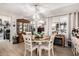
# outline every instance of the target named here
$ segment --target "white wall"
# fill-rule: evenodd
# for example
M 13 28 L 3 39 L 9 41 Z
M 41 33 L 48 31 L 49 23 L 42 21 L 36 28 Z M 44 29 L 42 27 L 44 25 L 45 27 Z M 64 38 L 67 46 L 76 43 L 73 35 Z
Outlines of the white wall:
M 46 35 L 50 35 L 47 33 L 49 33 L 48 29 L 49 31 L 48 26 L 48 19 L 49 18 L 45 19 L 45 28 L 44 26 L 45 30 L 44 28 L 45 31 L 44 31 Z
M 49 32 L 49 36 L 51 36 L 52 32 L 52 18 L 49 18 L 48 21 L 48 26 Z

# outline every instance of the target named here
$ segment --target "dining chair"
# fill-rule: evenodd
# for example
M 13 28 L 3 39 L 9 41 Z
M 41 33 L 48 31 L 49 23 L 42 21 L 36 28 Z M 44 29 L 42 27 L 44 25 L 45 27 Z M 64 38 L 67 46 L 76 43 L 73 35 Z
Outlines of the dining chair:
M 47 42 L 42 42 L 41 46 L 40 47 L 41 51 L 43 49 L 48 51 L 48 55 L 50 56 L 50 50 L 52 50 L 52 55 L 54 55 L 53 45 L 54 41 L 54 40 L 56 33 L 54 34 L 52 34 L 49 41 Z M 40 54 L 41 56 L 41 52 L 40 50 Z
M 76 56 L 79 52 L 79 44 L 77 40 L 75 43 L 75 54 Z
M 31 51 L 31 55 L 32 57 L 32 52 L 39 47 L 37 46 L 39 45 L 32 44 L 32 36 L 31 32 L 26 32 L 26 35 L 23 35 L 25 47 L 25 51 L 24 55 L 26 56 L 27 49 L 30 53 Z

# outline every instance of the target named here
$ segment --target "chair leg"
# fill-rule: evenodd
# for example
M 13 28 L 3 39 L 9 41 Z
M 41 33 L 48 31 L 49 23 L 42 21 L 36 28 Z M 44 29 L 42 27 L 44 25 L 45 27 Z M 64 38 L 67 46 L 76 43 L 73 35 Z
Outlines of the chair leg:
M 52 48 L 52 54 L 54 57 L 54 50 Z
M 50 56 L 50 48 L 48 51 L 48 56 Z
M 25 48 L 24 56 L 26 56 L 26 50 Z
M 32 55 L 32 50 L 31 52 L 31 57 Z
M 75 48 L 75 55 L 77 55 L 77 50 Z
M 35 50 L 37 51 L 37 56 L 39 56 L 39 49 Z
M 41 56 L 41 49 L 39 49 L 39 56 Z

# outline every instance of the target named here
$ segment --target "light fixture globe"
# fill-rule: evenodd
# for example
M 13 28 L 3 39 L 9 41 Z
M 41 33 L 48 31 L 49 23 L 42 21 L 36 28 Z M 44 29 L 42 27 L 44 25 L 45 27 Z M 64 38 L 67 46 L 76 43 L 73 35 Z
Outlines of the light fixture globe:
M 33 19 L 36 20 L 40 20 L 40 15 L 37 13 L 36 12 L 33 16 Z
M 40 16 L 39 11 L 38 4 L 36 4 L 34 5 L 35 9 L 35 13 L 33 15 L 33 19 L 36 21 L 40 20 L 41 17 Z

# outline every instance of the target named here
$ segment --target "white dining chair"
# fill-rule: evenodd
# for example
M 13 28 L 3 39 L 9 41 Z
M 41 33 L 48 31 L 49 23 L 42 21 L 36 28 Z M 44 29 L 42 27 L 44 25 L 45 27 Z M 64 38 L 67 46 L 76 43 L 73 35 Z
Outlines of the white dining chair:
M 78 41 L 75 42 L 75 55 L 79 54 L 79 44 Z M 78 40 L 78 39 L 77 39 Z
M 40 54 L 41 56 L 41 51 L 43 49 L 48 51 L 48 55 L 50 56 L 50 50 L 52 50 L 52 55 L 54 55 L 53 45 L 55 36 L 57 34 L 52 34 L 49 41 L 47 42 L 43 42 L 40 47 L 41 50 L 40 50 Z
M 26 32 L 26 35 L 23 35 L 25 47 L 25 51 L 24 55 L 26 56 L 27 49 L 30 53 L 31 51 L 31 55 L 32 57 L 32 52 L 39 47 L 37 46 L 39 45 L 32 44 L 32 37 L 31 32 Z

